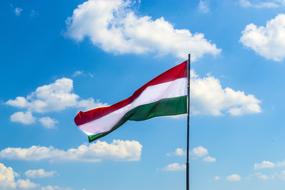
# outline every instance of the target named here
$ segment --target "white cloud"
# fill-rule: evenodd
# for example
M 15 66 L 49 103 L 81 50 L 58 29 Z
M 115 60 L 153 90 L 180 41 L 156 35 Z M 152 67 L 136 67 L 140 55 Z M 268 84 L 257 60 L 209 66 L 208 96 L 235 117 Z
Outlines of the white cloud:
M 77 102 L 77 107 L 82 108 L 80 109 L 86 110 L 93 109 L 99 107 L 107 106 L 109 105 L 105 103 L 101 103 L 101 102 L 96 100 L 96 102 L 93 98 L 89 98 L 87 99 L 83 99 Z
M 16 174 L 12 168 L 10 167 L 6 167 L 4 164 L 0 163 L 0 188 L 3 189 L 15 189 L 16 187 L 16 183 L 15 178 Z
M 44 126 L 46 128 L 54 128 L 54 127 L 58 122 L 58 121 L 50 117 L 43 117 L 39 119 L 39 121 L 43 127 Z
M 176 163 L 172 163 L 168 165 L 162 170 L 167 171 L 173 172 L 180 171 L 184 171 L 186 169 L 186 165 L 184 164 Z
M 205 162 L 207 162 L 211 163 L 216 162 L 216 158 L 213 157 L 209 155 L 208 149 L 202 146 L 198 146 L 192 149 L 190 157 L 192 158 L 195 159 L 199 158 Z M 185 150 L 181 148 L 176 148 L 174 152 L 168 153 L 167 156 L 176 156 L 181 157 L 186 156 L 186 150 Z
M 10 118 L 11 121 L 14 122 L 20 123 L 25 125 L 29 125 L 34 124 L 36 120 L 34 116 L 33 116 L 31 112 L 27 111 L 28 112 L 17 112 L 11 115 Z
M 13 168 L 5 166 L 4 164 L 0 163 L 0 189 L 3 190 L 21 190 L 32 189 L 51 190 L 71 190 L 67 188 L 60 188 L 62 187 L 47 185 L 49 186 L 42 186 L 33 182 L 29 179 L 22 179 L 18 177 L 20 177 L 13 169 Z M 34 176 L 42 174 L 42 172 L 31 172 L 33 173 L 29 172 L 30 174 Z M 32 171 L 34 170 L 29 170 Z
M 210 11 L 208 3 L 204 0 L 200 0 L 198 6 L 199 11 L 203 13 L 208 13 Z
M 242 31 L 242 35 L 240 40 L 243 45 L 253 50 L 258 54 L 266 58 L 267 59 L 273 60 L 279 62 L 284 60 L 285 56 L 285 40 L 284 36 L 285 30 L 285 14 L 279 14 L 274 18 L 266 23 L 266 26 L 258 26 L 252 23 L 246 26 L 244 30 Z
M 259 0 L 255 1 L 247 0 L 240 0 L 240 2 L 239 2 L 242 7 L 247 8 L 256 8 L 260 9 L 265 8 L 269 9 L 274 8 L 278 8 L 284 6 L 285 6 L 285 1 L 283 0 Z
M 258 163 L 256 163 L 254 164 L 254 168 L 255 170 L 268 169 L 274 169 L 285 168 L 285 161 L 277 161 L 275 162 L 271 161 L 265 160 Z
M 28 102 L 27 102 L 26 98 L 22 97 L 17 97 L 13 100 L 9 100 L 5 103 L 11 106 L 20 108 L 24 108 L 28 106 Z
M 211 156 L 207 156 L 205 157 L 204 157 L 203 161 L 211 163 L 214 162 L 216 162 L 216 158 L 215 158 Z
M 254 169 L 266 169 L 273 168 L 277 165 L 275 163 L 268 161 L 263 161 L 259 163 L 255 163 L 254 165 Z
M 93 44 L 103 49 L 104 51 L 119 54 L 128 54 L 126 53 L 142 54 L 151 53 L 159 55 L 171 55 L 180 58 L 185 59 L 190 51 L 194 61 L 206 54 L 216 55 L 220 53 L 221 50 L 216 47 L 216 45 L 207 40 L 202 33 L 192 33 L 186 29 L 175 29 L 173 25 L 162 17 L 155 19 L 148 16 L 138 16 L 131 8 L 131 1 L 125 0 L 88 0 L 81 4 L 73 11 L 73 15 L 67 19 L 68 27 L 68 35 L 75 40 L 79 42 L 86 38 L 90 39 Z
M 33 182 L 28 179 L 21 179 L 17 181 L 17 185 L 19 189 L 33 189 L 39 186 L 38 185 L 38 184 L 33 183 Z
M 176 148 L 174 152 L 168 153 L 167 156 L 176 156 L 181 157 L 186 155 L 186 153 L 184 149 L 182 148 Z
M 56 172 L 54 171 L 47 171 L 43 169 L 36 169 L 32 170 L 27 170 L 25 173 L 26 177 L 31 178 L 43 178 L 52 177 L 56 175 Z
M 89 108 L 92 106 L 97 106 L 102 105 L 98 102 L 95 102 L 93 98 L 85 99 L 80 99 L 79 95 L 75 94 L 73 91 L 73 80 L 68 78 L 60 78 L 53 83 L 45 85 L 39 87 L 32 93 L 25 97 L 17 97 L 16 99 L 7 101 L 6 104 L 15 107 L 21 108 L 25 108 L 32 112 L 43 113 L 57 111 L 61 111 L 72 107 L 85 108 Z
M 237 182 L 241 180 L 241 179 L 240 175 L 236 174 L 233 174 L 226 177 L 226 179 L 230 182 Z
M 199 157 L 203 157 L 208 155 L 208 151 L 205 147 L 201 146 L 197 146 L 199 147 L 195 147 L 192 151 L 194 156 Z
M 26 112 L 17 112 L 10 116 L 11 121 L 20 123 L 28 125 L 36 122 L 36 120 L 46 128 L 51 128 L 58 124 L 56 120 L 46 116 L 42 117 L 37 120 L 37 118 L 33 116 L 33 113 L 44 114 L 44 113 L 61 111 L 70 108 L 77 108 L 85 110 L 102 106 L 106 106 L 107 105 L 91 98 L 83 99 L 78 96 L 73 90 L 73 80 L 68 78 L 59 78 L 55 82 L 45 85 L 39 86 L 36 90 L 25 97 L 21 96 L 16 97 L 15 99 L 11 99 L 5 102 L 7 105 L 21 109 L 26 109 Z
M 191 83 L 191 108 L 192 114 L 197 115 L 209 115 L 218 116 L 226 113 L 235 116 L 243 115 L 247 114 L 260 113 L 262 108 L 260 107 L 261 101 L 257 99 L 254 95 L 249 94 L 249 95 L 242 91 L 236 91 L 228 87 L 223 88 L 220 81 L 212 76 L 208 76 L 203 78 L 199 77 L 196 73 L 192 72 Z
M 24 107 L 31 111 L 36 112 L 41 112 L 60 111 L 65 109 L 69 107 L 73 107 L 76 106 L 79 96 L 71 91 L 73 91 L 73 82 L 71 79 L 65 78 L 61 78 L 50 84 L 41 86 L 36 89 L 36 90 L 26 97 L 18 97 L 14 100 L 9 100 L 8 99 L 7 104 L 15 107 Z
M 15 15 L 17 16 L 21 16 L 21 15 L 23 11 L 23 9 L 19 7 L 16 7 L 14 10 Z
M 175 155 L 178 156 L 184 156 L 186 154 L 184 150 L 181 148 L 177 148 L 175 151 Z
M 108 142 L 98 141 L 95 143 L 87 145 L 81 145 L 76 148 L 72 148 L 67 150 L 63 150 L 52 147 L 37 146 L 33 146 L 28 148 L 7 148 L 0 151 L 0 158 L 5 159 L 16 160 L 37 161 L 41 160 L 58 161 L 69 161 L 92 162 L 96 162 L 104 160 L 132 161 L 136 161 L 140 160 L 142 148 L 142 145 L 138 141 L 122 140 L 113 140 L 113 142 L 109 144 Z
M 200 158 L 205 162 L 211 163 L 216 162 L 216 158 L 213 157 L 209 155 L 208 149 L 202 146 L 198 146 L 198 147 L 193 148 L 192 153 L 194 159 L 196 158 Z

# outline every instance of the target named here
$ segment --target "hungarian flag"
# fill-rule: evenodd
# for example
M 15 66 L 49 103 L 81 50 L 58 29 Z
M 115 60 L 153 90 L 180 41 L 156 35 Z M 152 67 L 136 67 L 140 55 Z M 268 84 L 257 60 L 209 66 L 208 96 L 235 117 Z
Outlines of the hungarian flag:
M 136 91 L 130 97 L 110 106 L 105 107 L 101 107 L 84 112 L 80 111 L 74 119 L 77 126 L 88 136 L 89 142 L 91 142 L 110 133 L 120 127 L 128 120 L 135 121 L 140 121 L 149 119 L 154 117 L 176 115 L 187 113 L 187 61 L 185 61 L 158 76 L 144 85 Z

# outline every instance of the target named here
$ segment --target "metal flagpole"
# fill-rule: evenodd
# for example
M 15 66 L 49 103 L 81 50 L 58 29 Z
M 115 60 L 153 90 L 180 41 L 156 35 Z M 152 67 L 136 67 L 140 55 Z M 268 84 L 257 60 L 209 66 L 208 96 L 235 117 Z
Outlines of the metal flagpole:
M 190 86 L 190 80 L 191 58 L 191 54 L 188 54 L 187 67 L 187 77 L 188 81 L 187 86 L 187 150 L 186 167 L 186 190 L 190 190 L 190 178 L 189 180 L 190 174 L 189 162 L 190 150 L 189 152 L 190 144 Z

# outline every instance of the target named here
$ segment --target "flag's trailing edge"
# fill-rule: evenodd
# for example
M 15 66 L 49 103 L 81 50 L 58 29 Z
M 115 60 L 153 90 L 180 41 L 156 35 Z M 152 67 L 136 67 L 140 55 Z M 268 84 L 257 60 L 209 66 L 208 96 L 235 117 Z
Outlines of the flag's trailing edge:
M 76 116 L 74 120 L 76 124 L 84 133 L 88 135 L 89 143 L 110 133 L 129 120 L 134 121 L 140 121 L 160 116 L 164 116 L 177 115 L 187 113 L 187 60 L 163 73 L 147 83 L 133 93 L 133 95 L 126 99 L 110 106 L 98 108 L 84 112 L 80 111 Z

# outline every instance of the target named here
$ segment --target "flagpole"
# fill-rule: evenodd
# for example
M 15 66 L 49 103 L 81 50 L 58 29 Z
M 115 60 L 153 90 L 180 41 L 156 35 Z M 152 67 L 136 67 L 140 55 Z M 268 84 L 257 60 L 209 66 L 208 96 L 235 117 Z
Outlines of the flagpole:
M 188 54 L 187 67 L 187 80 L 188 78 L 187 87 L 187 150 L 186 167 L 186 190 L 190 190 L 190 173 L 189 162 L 190 150 L 189 152 L 190 146 L 190 86 L 190 80 L 191 60 L 191 54 Z

